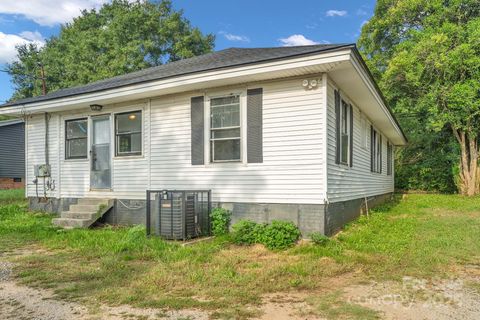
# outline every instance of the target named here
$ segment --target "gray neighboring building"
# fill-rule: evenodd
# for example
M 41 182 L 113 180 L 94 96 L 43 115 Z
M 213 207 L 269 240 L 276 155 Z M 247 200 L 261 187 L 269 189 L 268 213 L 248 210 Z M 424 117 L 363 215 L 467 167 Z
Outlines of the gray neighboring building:
M 0 121 L 0 189 L 22 188 L 24 186 L 25 170 L 25 131 L 24 120 L 19 119 Z

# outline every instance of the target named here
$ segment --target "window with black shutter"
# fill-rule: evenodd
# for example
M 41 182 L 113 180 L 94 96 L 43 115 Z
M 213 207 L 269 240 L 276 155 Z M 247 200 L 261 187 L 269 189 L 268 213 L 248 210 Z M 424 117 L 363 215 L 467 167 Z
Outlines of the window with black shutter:
M 203 96 L 191 98 L 191 147 L 192 165 L 204 165 L 204 152 L 209 155 L 206 157 L 207 163 L 230 162 L 263 163 L 263 88 L 254 88 L 246 90 L 246 95 L 239 93 L 234 93 L 210 97 L 205 100 Z M 207 133 L 206 144 L 204 146 L 204 132 Z M 207 119 L 204 119 L 204 112 L 207 112 Z

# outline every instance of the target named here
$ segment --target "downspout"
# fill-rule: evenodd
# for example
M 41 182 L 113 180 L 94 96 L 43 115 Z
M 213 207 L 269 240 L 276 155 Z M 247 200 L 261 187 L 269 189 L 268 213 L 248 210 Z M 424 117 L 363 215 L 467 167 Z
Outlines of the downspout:
M 48 169 L 49 163 L 49 146 L 48 142 L 49 122 L 49 115 L 46 111 L 44 116 L 45 126 L 45 151 L 45 163 Z M 47 193 L 46 178 L 47 177 L 43 176 L 43 184 L 44 198 L 45 202 L 47 199 Z
M 48 153 L 49 146 L 48 141 L 49 123 L 49 115 L 46 111 L 45 116 L 45 163 L 48 167 L 49 163 L 49 151 Z

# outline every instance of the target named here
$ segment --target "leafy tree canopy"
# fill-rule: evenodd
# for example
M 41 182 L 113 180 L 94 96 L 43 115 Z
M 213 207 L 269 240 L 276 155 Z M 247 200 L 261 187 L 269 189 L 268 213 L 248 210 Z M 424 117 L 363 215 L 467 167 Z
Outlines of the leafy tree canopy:
M 48 91 L 84 84 L 161 64 L 210 52 L 214 46 L 214 36 L 210 34 L 204 35 L 198 28 L 192 27 L 181 11 L 174 11 L 170 0 L 163 0 L 158 2 L 114 0 L 110 4 L 105 4 L 98 10 L 83 11 L 80 16 L 63 26 L 58 36 L 50 38 L 41 50 L 32 44 L 18 47 L 18 60 L 7 67 L 16 90 L 12 99 L 42 95 L 41 74 L 39 64 L 44 66 Z
M 460 158 L 457 180 L 460 192 L 471 195 L 480 191 L 480 174 L 478 166 L 478 141 L 480 129 L 480 2 L 474 0 L 378 0 L 374 17 L 363 27 L 359 45 L 394 110 L 398 113 L 416 115 L 417 119 L 402 121 L 410 124 L 422 117 L 422 127 L 412 128 L 413 136 L 419 136 L 423 130 L 424 134 L 439 138 L 444 130 L 448 130 L 452 133 L 451 138 L 458 142 Z M 417 143 L 425 143 L 425 135 L 413 140 L 413 148 L 418 148 Z M 437 153 L 429 153 L 423 160 L 428 162 L 428 157 L 439 157 Z

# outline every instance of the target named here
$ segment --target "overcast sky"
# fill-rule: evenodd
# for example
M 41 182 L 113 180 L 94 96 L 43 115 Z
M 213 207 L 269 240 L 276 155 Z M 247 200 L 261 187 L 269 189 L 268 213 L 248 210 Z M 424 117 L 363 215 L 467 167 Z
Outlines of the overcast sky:
M 319 43 L 349 43 L 356 42 L 362 25 L 370 18 L 373 12 L 375 1 L 309 0 L 298 1 L 260 0 L 173 0 L 174 8 L 183 9 L 186 17 L 204 32 L 216 34 L 216 50 L 232 47 L 264 47 L 314 44 Z M 0 0 L 0 69 L 4 69 L 5 63 L 15 60 L 15 45 L 23 43 L 34 42 L 41 46 L 47 38 L 58 33 L 61 24 L 70 21 L 84 9 L 97 8 L 109 0 Z M 0 103 L 11 97 L 13 90 L 8 74 L 0 71 Z

